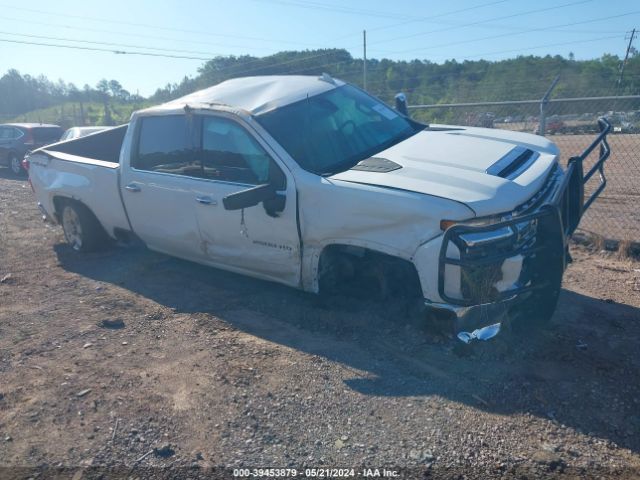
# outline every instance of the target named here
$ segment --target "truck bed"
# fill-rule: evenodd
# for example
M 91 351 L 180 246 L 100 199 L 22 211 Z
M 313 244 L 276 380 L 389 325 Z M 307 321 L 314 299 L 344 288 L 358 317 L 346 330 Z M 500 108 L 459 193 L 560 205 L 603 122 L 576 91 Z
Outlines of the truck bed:
M 127 124 L 114 128 L 102 131 L 83 137 L 50 145 L 42 148 L 42 151 L 76 157 L 76 161 L 91 160 L 97 160 L 103 162 L 118 164 L 122 145 L 128 126 Z
M 95 215 L 110 236 L 114 237 L 116 229 L 131 230 L 119 192 L 119 159 L 121 147 L 127 130 L 127 124 L 84 137 L 47 146 L 35 151 L 29 158 L 30 165 L 29 174 L 38 202 L 51 220 L 56 221 L 56 201 L 63 198 L 76 200 L 86 205 Z

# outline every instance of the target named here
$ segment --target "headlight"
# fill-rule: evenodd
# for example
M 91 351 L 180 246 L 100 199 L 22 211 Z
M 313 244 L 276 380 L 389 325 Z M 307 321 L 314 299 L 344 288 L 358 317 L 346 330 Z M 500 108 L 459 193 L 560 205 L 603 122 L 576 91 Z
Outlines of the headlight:
M 465 233 L 459 233 L 457 237 L 464 241 L 468 248 L 479 247 L 490 243 L 508 240 L 515 240 L 515 243 L 519 245 L 524 241 L 531 239 L 537 233 L 537 219 L 530 219 L 508 225 L 500 225 L 502 222 L 514 219 L 510 213 L 506 215 L 476 218 L 465 221 L 441 220 L 440 225 L 441 229 L 444 231 L 456 225 L 461 225 L 473 227 L 484 227 L 495 225 L 496 229 L 484 229 L 481 231 L 469 231 Z
M 440 221 L 440 226 L 441 230 L 445 231 L 449 228 L 455 225 L 482 226 L 487 226 L 509 220 L 513 219 L 511 214 L 505 214 L 503 215 L 496 215 L 477 218 L 472 218 L 468 220 L 452 220 L 444 219 Z

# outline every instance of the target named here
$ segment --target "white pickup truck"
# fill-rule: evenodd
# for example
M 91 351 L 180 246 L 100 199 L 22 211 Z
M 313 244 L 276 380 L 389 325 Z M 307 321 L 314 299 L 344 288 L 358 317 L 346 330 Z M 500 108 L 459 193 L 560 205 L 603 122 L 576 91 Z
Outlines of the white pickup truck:
M 321 76 L 268 76 L 233 79 L 162 105 L 134 113 L 128 125 L 38 149 L 25 160 L 40 209 L 48 220 L 62 224 L 67 241 L 77 251 L 91 251 L 111 239 L 139 238 L 152 250 L 313 292 L 369 293 L 388 298 L 403 295 L 418 296 L 430 320 L 444 325 L 464 340 L 495 334 L 497 323 L 524 313 L 526 323 L 547 320 L 554 311 L 568 254 L 566 242 L 592 198 L 583 202 L 583 181 L 598 171 L 604 189 L 603 164 L 609 152 L 606 140 L 609 124 L 601 120 L 601 134 L 581 157 L 572 158 L 566 171 L 559 164 L 559 148 L 543 137 L 500 130 L 419 124 L 363 91 L 325 74 Z M 584 176 L 581 161 L 600 144 L 602 154 L 593 169 Z

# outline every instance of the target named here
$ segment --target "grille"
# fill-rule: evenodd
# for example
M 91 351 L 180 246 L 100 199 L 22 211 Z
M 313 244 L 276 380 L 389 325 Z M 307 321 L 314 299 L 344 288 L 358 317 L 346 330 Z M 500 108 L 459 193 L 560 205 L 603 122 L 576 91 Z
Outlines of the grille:
M 541 189 L 528 200 L 514 209 L 511 216 L 515 217 L 531 213 L 540 207 L 545 201 L 551 197 L 560 183 L 562 176 L 562 169 L 556 164 L 552 169 Z

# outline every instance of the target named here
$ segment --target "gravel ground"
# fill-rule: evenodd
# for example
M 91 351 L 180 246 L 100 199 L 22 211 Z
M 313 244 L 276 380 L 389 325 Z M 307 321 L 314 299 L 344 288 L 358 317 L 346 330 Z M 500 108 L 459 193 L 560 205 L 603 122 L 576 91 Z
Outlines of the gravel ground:
M 637 207 L 640 198 L 640 134 L 612 134 L 608 136 L 612 156 L 606 161 L 605 171 L 607 180 L 607 185 L 598 200 L 589 210 L 583 219 L 581 226 L 586 231 L 597 234 L 604 238 L 640 242 L 640 211 Z M 553 135 L 548 138 L 559 146 L 563 162 L 572 156 L 581 154 L 584 150 L 594 139 L 594 135 Z M 599 184 L 599 179 L 597 174 L 585 186 L 587 193 L 593 192 Z M 599 152 L 597 149 L 585 162 L 585 172 L 597 161 Z
M 571 250 L 575 260 L 566 273 L 561 302 L 550 328 L 528 337 L 503 336 L 461 351 L 455 341 L 429 334 L 387 308 L 350 301 L 328 308 L 302 292 L 182 261 L 139 248 L 116 248 L 103 253 L 78 255 L 64 244 L 60 228 L 41 223 L 29 185 L 0 170 L 0 478 L 164 478 L 233 477 L 232 468 L 296 468 L 300 477 L 307 468 L 354 468 L 354 477 L 365 478 L 366 469 L 387 469 L 407 478 L 492 478 L 595 477 L 637 478 L 640 474 L 640 264 L 576 246 Z

